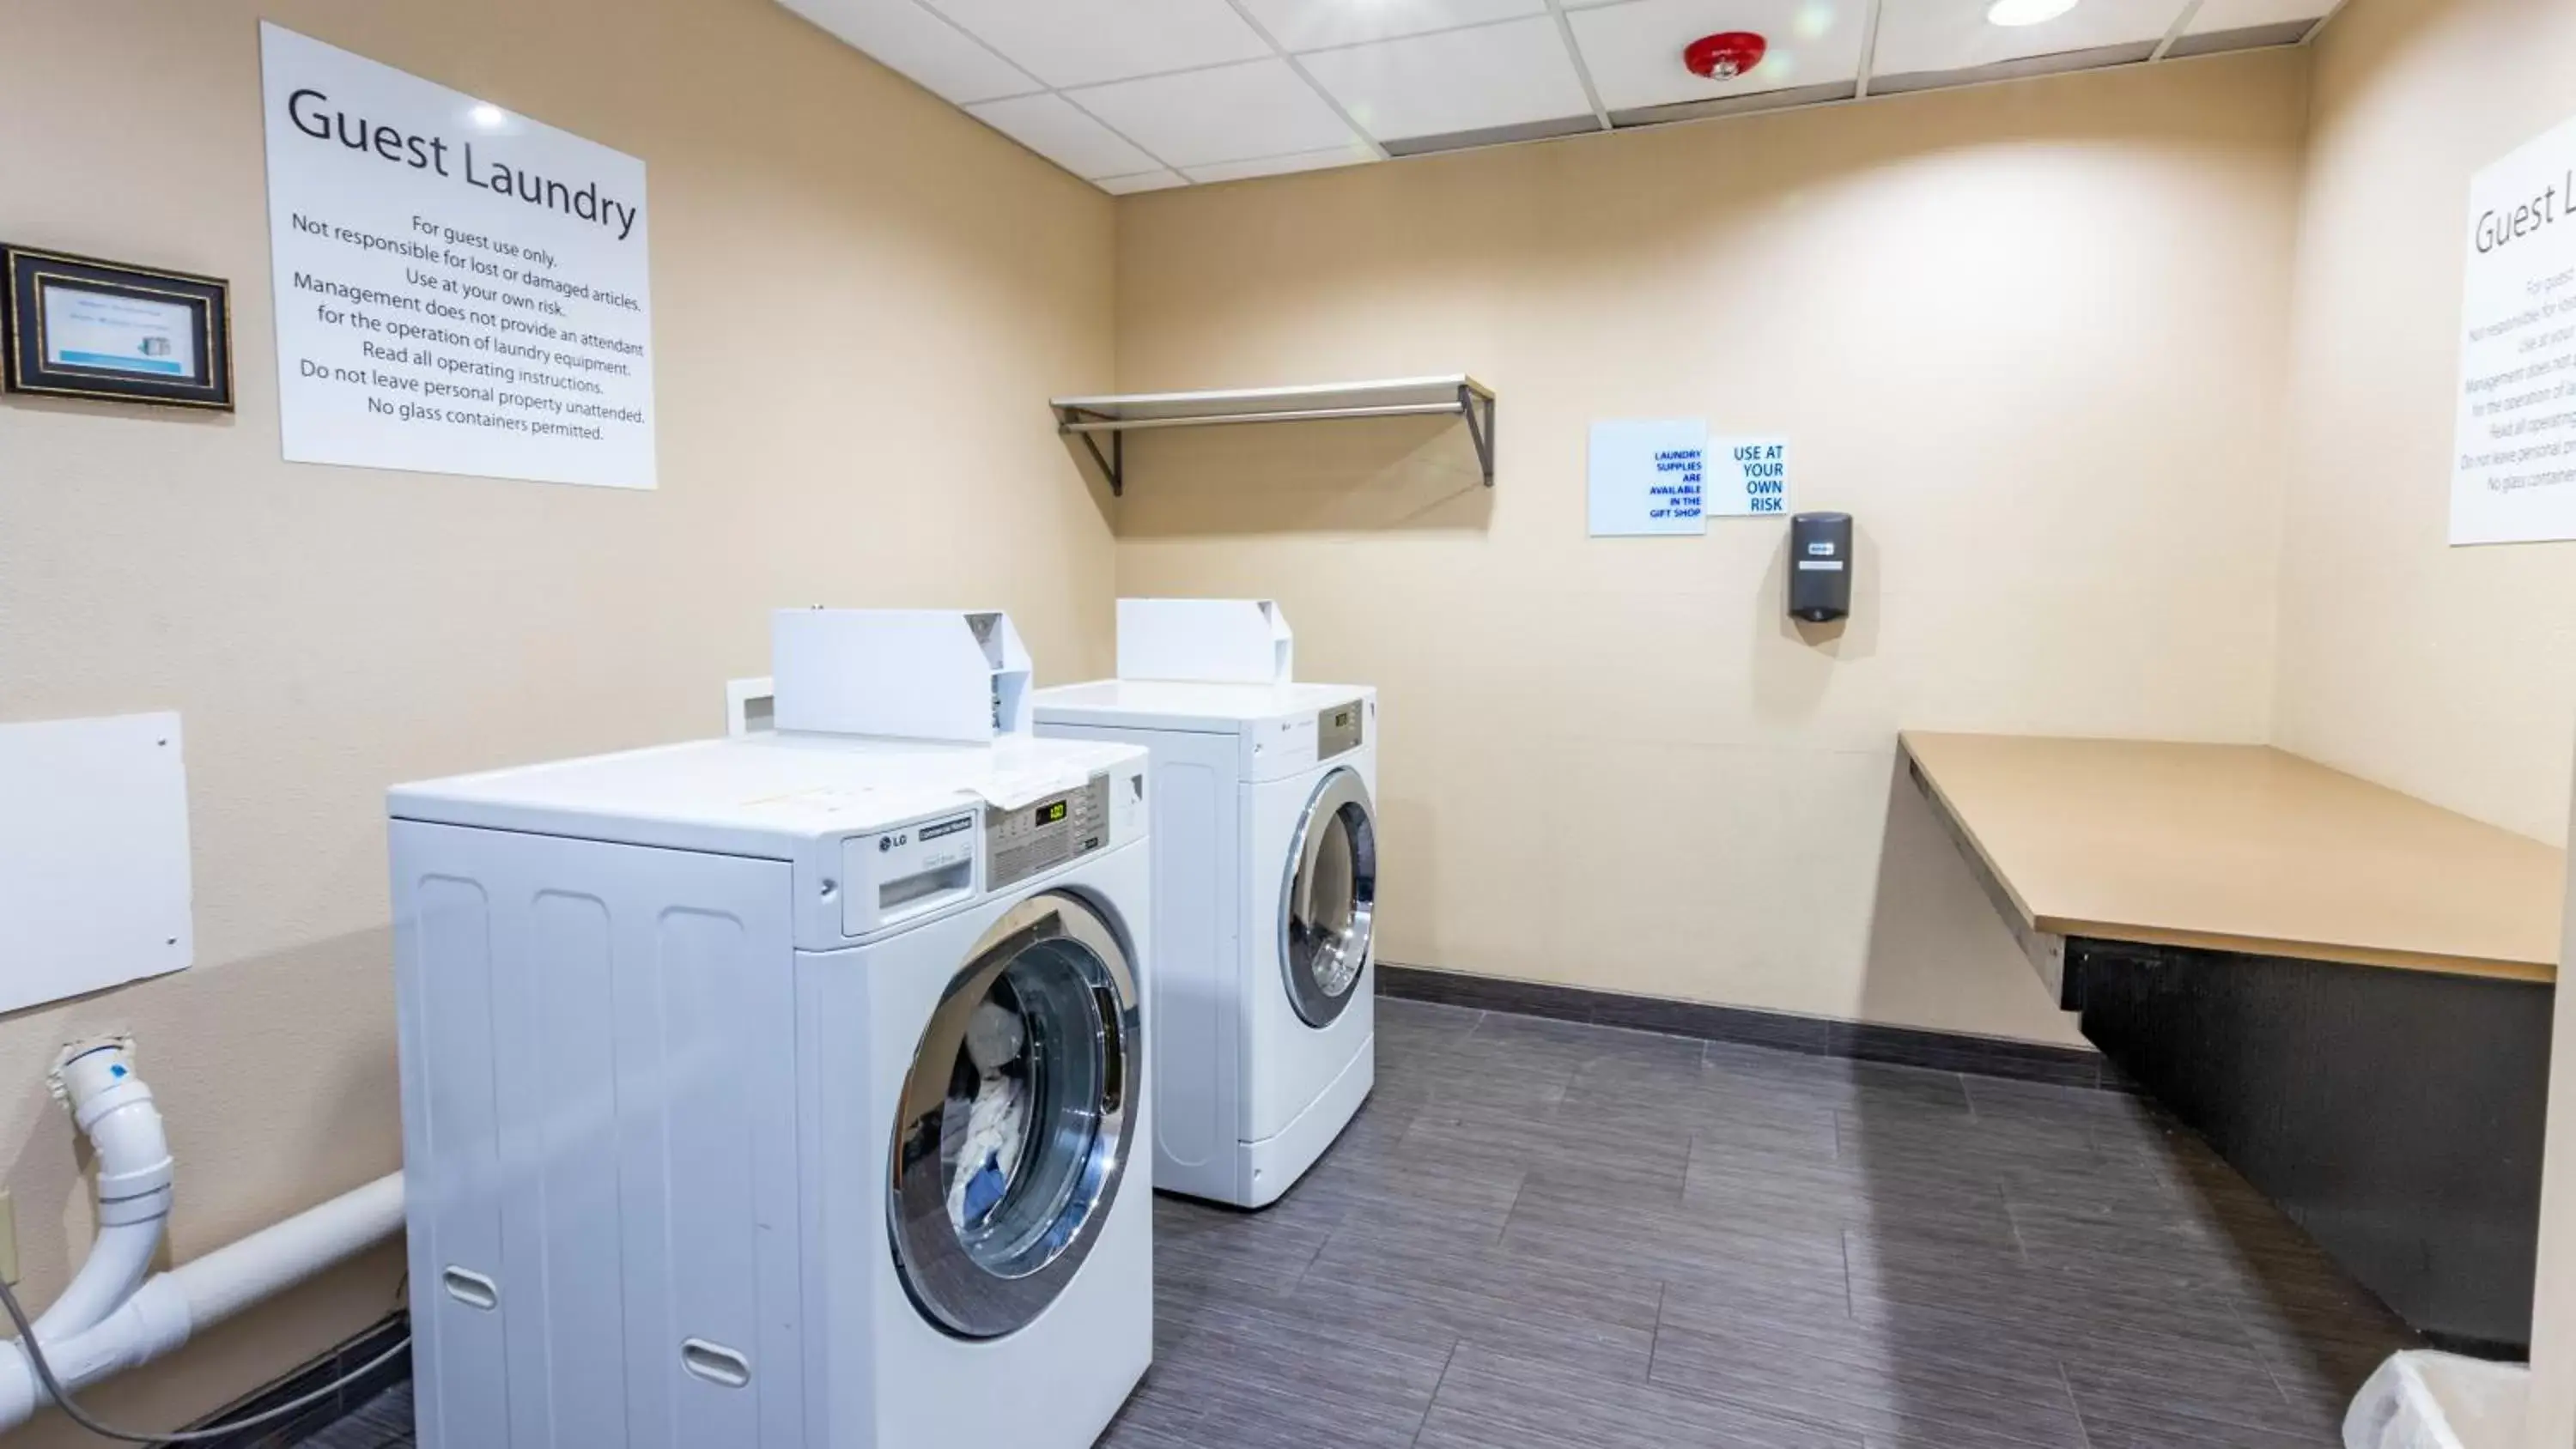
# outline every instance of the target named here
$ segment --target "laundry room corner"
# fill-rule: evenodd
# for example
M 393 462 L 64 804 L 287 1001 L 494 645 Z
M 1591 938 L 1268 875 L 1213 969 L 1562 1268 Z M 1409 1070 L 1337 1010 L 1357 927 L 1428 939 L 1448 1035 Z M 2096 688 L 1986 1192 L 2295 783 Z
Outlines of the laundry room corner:
M 1494 488 L 1477 487 L 1466 429 L 1376 423 L 1132 437 L 1117 549 L 1121 594 L 1259 593 L 1281 599 L 1320 675 L 1378 681 L 1386 718 L 1390 962 L 1809 1016 L 2066 1044 L 2078 1042 L 1907 785 L 1894 745 L 1900 726 L 2259 741 L 2270 724 L 2286 296 L 2305 120 L 2305 53 L 2278 52 L 1613 137 L 1589 137 L 1121 200 L 1118 381 L 1131 390 L 1472 368 L 1505 399 Z M 1786 621 L 1777 521 L 1713 518 L 1704 540 L 1583 539 L 1586 420 L 1662 411 L 1711 414 L 1713 428 L 1793 435 L 1792 508 L 1841 508 L 1857 518 L 1859 603 L 1843 626 Z M 2191 565 L 2179 581 L 2140 562 L 2187 539 Z

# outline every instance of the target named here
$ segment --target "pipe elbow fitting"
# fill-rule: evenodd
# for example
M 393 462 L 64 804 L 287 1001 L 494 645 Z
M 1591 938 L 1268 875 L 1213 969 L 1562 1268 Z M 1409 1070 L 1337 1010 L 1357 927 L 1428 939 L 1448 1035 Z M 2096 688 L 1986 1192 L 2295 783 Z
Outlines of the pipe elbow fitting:
M 129 1047 L 121 1041 L 97 1045 L 74 1053 L 54 1073 L 75 1122 L 96 1150 L 98 1170 L 97 1192 L 102 1226 L 116 1226 L 165 1218 L 171 1207 L 174 1167 L 162 1121 L 150 1089 L 133 1071 Z

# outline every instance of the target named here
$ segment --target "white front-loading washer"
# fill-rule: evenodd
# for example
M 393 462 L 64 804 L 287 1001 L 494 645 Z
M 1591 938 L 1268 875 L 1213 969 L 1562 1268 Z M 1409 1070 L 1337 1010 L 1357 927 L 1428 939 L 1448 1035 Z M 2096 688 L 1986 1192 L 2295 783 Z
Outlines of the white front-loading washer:
M 1147 745 L 1153 758 L 1157 956 L 1146 972 L 1155 1081 L 1155 1186 L 1250 1208 L 1271 1204 L 1315 1163 L 1357 1112 L 1374 1084 L 1374 932 L 1377 886 L 1375 690 L 1364 686 L 1111 680 L 1036 691 L 1033 714 L 1041 736 Z
M 762 734 L 400 787 L 390 802 L 419 1442 L 427 1449 L 917 1449 L 939 1445 L 1074 1449 L 1094 1442 L 1149 1365 L 1152 1310 L 1150 1160 L 1130 1155 L 1151 1129 L 1139 983 L 1151 937 L 1148 779 L 1141 749 L 1021 738 L 977 746 Z

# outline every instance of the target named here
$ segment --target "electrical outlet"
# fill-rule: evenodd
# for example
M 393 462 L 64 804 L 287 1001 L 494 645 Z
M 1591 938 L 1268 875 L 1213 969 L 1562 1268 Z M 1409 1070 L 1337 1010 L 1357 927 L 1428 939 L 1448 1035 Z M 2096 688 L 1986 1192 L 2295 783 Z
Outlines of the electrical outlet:
M 14 1287 L 19 1280 L 18 1246 L 15 1227 L 14 1198 L 8 1189 L 0 1187 L 0 1280 Z

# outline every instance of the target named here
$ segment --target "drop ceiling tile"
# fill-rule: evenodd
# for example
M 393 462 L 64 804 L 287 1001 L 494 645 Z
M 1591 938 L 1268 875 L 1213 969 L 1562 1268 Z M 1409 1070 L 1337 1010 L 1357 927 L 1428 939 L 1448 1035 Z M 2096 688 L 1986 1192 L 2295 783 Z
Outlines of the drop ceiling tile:
M 1092 183 L 1104 191 L 1122 195 L 1185 186 L 1189 180 L 1175 171 L 1157 170 L 1138 174 L 1097 178 Z
M 1284 61 L 1274 59 L 1069 91 L 1068 98 L 1174 166 L 1181 167 L 1358 145 L 1362 140 Z
M 934 7 L 1005 57 L 1053 87 L 1070 87 L 1238 61 L 1272 53 L 1256 31 L 1224 0 L 931 0 Z
M 1281 46 L 1292 52 L 1380 40 L 1546 13 L 1545 0 L 1244 0 L 1253 16 Z
M 1067 170 L 1086 179 L 1135 174 L 1160 168 L 1161 163 L 1058 95 L 1042 94 L 968 106 L 969 113 Z
M 2270 26 L 2296 21 L 2321 19 L 2335 7 L 2336 0 L 2207 0 L 2184 29 L 2186 34 L 2205 34 Z
M 1580 51 L 1607 108 L 1616 111 L 1853 80 L 1857 76 L 1866 27 L 1866 0 L 1629 0 L 1572 12 L 1569 17 Z M 1762 33 L 1770 45 L 1761 63 L 1733 81 L 1708 80 L 1689 72 L 1681 56 L 1687 43 L 1702 36 L 1731 29 Z
M 2032 26 L 1996 26 L 1985 17 L 1993 0 L 1889 0 L 1883 5 L 1873 74 L 1880 76 L 1960 70 L 2014 60 L 2162 40 L 2183 12 L 2184 0 L 2082 0 L 2064 15 Z
M 1192 182 L 1213 183 L 1362 164 L 1375 160 L 1374 152 L 1355 147 L 1188 167 L 1185 173 Z
M 1044 86 L 954 26 L 912 0 L 781 0 L 782 5 L 953 103 L 963 104 L 1037 92 Z
M 1363 129 L 1380 140 L 1496 129 L 1521 123 L 1589 114 L 1590 106 L 1554 17 L 1544 17 L 1314 53 L 1300 58 L 1308 73 L 1344 106 Z

